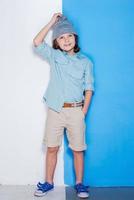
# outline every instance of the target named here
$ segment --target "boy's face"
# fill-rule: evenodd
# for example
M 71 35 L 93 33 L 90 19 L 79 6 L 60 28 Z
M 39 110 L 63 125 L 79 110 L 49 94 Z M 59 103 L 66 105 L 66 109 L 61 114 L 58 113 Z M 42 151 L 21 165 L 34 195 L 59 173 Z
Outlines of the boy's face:
M 75 46 L 75 38 L 74 34 L 70 33 L 67 33 L 63 34 L 56 39 L 59 46 L 62 50 L 68 52 L 73 51 L 73 50 Z

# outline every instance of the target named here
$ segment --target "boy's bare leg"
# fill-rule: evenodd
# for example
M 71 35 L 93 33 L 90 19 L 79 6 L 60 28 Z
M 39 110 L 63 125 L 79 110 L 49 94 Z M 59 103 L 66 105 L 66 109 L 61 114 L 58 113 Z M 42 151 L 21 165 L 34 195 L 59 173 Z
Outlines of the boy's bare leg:
M 84 164 L 83 155 L 83 151 L 73 151 L 74 159 L 74 165 L 76 177 L 76 184 L 79 183 L 81 183 L 83 178 L 83 170 Z
M 49 147 L 47 148 L 46 161 L 46 178 L 45 180 L 51 184 L 53 183 L 54 174 L 56 166 L 57 160 L 57 155 L 59 148 L 60 147 Z

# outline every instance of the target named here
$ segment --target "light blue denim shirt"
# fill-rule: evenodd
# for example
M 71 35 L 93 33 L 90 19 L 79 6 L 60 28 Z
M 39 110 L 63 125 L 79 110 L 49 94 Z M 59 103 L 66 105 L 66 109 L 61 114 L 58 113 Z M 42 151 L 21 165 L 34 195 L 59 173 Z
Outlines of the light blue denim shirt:
M 50 46 L 44 41 L 41 44 L 36 47 L 35 46 L 33 47 L 35 52 L 45 59 L 50 65 L 50 78 L 47 89 L 43 97 L 43 100 L 48 106 L 49 107 L 58 112 L 60 112 L 65 101 L 66 102 L 79 102 L 85 99 L 84 98 L 83 92 L 86 90 L 90 90 L 94 91 L 94 84 L 93 69 L 93 65 L 91 61 L 84 55 L 80 52 L 73 54 L 75 55 L 70 55 L 65 52 L 58 49 L 55 49 Z

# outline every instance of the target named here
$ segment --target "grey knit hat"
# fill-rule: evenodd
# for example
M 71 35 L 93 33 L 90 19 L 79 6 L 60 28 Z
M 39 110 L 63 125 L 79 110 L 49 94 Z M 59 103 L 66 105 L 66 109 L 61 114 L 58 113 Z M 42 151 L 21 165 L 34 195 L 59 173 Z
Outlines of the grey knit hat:
M 52 35 L 52 41 L 57 38 L 61 35 L 67 33 L 72 33 L 77 35 L 76 31 L 75 31 L 73 26 L 68 20 L 65 16 L 61 15 L 63 16 L 59 17 L 58 21 L 53 25 L 52 30 L 53 30 Z

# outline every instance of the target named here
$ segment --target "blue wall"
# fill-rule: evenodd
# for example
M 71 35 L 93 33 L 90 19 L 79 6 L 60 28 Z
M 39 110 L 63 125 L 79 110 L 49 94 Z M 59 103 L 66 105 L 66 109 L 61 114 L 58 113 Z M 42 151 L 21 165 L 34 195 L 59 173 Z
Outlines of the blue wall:
M 134 83 L 134 1 L 130 0 L 101 0 L 103 1 L 89 0 L 80 1 L 76 0 L 63 0 L 63 12 L 73 23 L 80 36 L 80 45 L 83 52 L 92 59 L 94 63 L 95 85 L 96 90 L 92 100 L 92 102 L 85 120 L 87 124 L 86 137 L 88 145 L 88 148 L 85 154 L 85 168 L 84 183 L 93 186 L 134 186 L 134 91 L 133 87 Z M 74 178 L 71 152 L 67 147 L 67 141 L 66 141 L 64 158 L 65 162 L 65 175 L 64 173 L 65 184 L 74 185 Z

